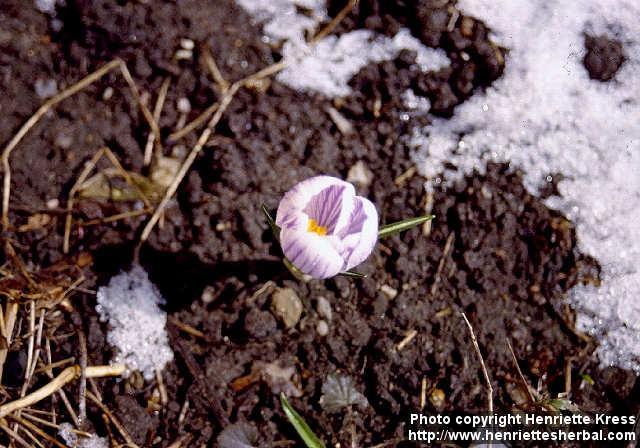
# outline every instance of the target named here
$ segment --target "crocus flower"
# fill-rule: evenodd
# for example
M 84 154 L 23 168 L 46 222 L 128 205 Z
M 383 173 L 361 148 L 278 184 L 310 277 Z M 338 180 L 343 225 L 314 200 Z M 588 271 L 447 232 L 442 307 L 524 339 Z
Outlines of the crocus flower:
M 367 199 L 356 195 L 353 185 L 340 179 L 329 176 L 315 176 L 299 183 L 285 194 L 278 207 L 275 223 L 281 228 L 280 241 L 284 254 L 293 265 L 305 274 L 318 279 L 328 278 L 350 269 L 364 261 L 371 253 L 378 237 L 378 214 L 373 204 Z

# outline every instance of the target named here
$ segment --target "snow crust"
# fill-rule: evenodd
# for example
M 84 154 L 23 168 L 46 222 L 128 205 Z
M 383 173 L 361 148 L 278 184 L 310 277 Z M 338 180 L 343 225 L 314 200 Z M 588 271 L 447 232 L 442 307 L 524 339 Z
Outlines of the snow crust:
M 156 369 L 161 369 L 173 359 L 173 353 L 168 343 L 168 338 L 165 327 L 167 318 L 165 313 L 158 305 L 165 303 L 156 287 L 151 283 L 145 270 L 136 264 L 130 271 L 121 273 L 110 280 L 107 286 L 100 287 L 97 294 L 97 304 L 96 309 L 102 321 L 110 323 L 106 341 L 117 349 L 113 363 L 123 363 L 131 370 L 139 370 L 147 380 L 153 379 Z

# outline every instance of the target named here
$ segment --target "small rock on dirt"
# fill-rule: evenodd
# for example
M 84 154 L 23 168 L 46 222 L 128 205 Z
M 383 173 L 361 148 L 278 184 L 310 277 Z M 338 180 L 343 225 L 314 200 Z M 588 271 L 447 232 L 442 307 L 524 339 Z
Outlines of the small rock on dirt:
M 292 328 L 297 324 L 301 316 L 303 307 L 300 299 L 295 291 L 291 288 L 278 288 L 273 292 L 271 307 L 274 314 L 277 317 L 283 322 L 286 328 Z
M 323 296 L 320 296 L 317 298 L 316 309 L 319 315 L 328 321 L 332 321 L 332 310 L 330 302 Z

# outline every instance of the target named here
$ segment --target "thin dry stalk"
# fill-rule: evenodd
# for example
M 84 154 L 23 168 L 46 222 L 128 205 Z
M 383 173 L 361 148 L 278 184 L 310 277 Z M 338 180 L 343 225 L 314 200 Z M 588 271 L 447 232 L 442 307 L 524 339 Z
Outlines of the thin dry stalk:
M 4 365 L 12 339 L 13 332 L 15 325 L 19 307 L 17 302 L 8 298 L 6 308 L 6 312 L 4 312 L 4 331 L 2 335 L 5 341 L 6 347 L 0 349 L 0 380 L 1 382 Z
M 57 390 L 57 392 L 61 399 L 74 423 L 77 428 L 80 426 L 77 415 L 74 410 L 63 389 Z M 50 342 L 49 338 L 45 338 L 45 346 L 47 357 L 47 361 L 50 365 L 52 360 L 52 355 Z M 52 396 L 52 410 L 54 422 L 56 417 L 55 410 L 55 396 Z M 50 371 L 46 371 L 47 376 L 52 379 L 54 378 L 53 371 L 49 370 Z
M 162 373 L 160 369 L 156 369 L 155 373 L 160 397 L 163 407 L 167 405 L 168 401 L 168 396 L 165 385 L 164 384 Z
M 41 105 L 38 109 L 23 125 L 9 142 L 2 152 L 1 159 L 4 174 L 3 183 L 2 210 L 2 229 L 6 231 L 9 227 L 9 221 L 8 216 L 11 185 L 11 172 L 9 159 L 12 152 L 18 144 L 37 122 L 52 108 L 62 101 L 79 92 L 95 82 L 114 69 L 119 68 L 151 129 L 157 141 L 160 146 L 160 136 L 159 129 L 150 112 L 141 99 L 139 91 L 132 78 L 125 63 L 120 59 L 115 59 L 68 88 L 51 98 Z
M 60 367 L 69 364 L 73 363 L 76 359 L 74 357 L 71 357 L 64 359 L 41 367 L 34 371 L 34 374 L 37 374 L 45 372 L 48 374 L 51 373 L 52 375 L 52 369 Z
M 101 401 L 95 395 L 90 392 L 87 392 L 87 397 L 96 404 L 109 419 L 130 447 L 139 448 L 137 444 L 133 440 L 124 427 L 119 421 Z
M 352 11 L 354 7 L 358 4 L 359 0 L 350 0 L 345 7 L 342 8 L 339 12 L 326 27 L 325 27 L 312 38 L 311 43 L 315 43 L 325 37 L 332 32 L 341 21 Z
M 50 382 L 44 386 L 19 399 L 7 403 L 0 406 L 0 418 L 4 417 L 13 412 L 32 405 L 51 395 L 60 389 L 68 383 L 76 379 L 80 376 L 80 366 L 71 366 L 64 370 Z M 87 377 L 121 376 L 125 369 L 124 365 L 105 366 L 95 366 L 87 367 L 86 372 Z
M 14 422 L 14 430 L 17 434 L 21 429 L 22 432 L 28 436 L 28 437 L 35 445 L 36 446 L 40 448 L 45 448 L 44 446 L 26 427 L 22 426 L 20 426 L 18 422 Z M 33 448 L 34 444 L 32 447 Z
M 479 358 L 484 377 L 487 385 L 487 390 L 488 412 L 493 414 L 493 389 L 489 375 L 475 335 L 473 328 L 470 323 L 465 313 L 461 311 L 461 314 L 469 330 L 473 345 L 477 354 Z
M 39 428 L 34 424 L 28 421 L 21 417 L 15 416 L 10 417 L 25 427 L 29 429 L 41 437 L 54 445 L 60 448 L 67 448 L 66 446 Z M 59 428 L 56 424 L 52 427 Z
M 396 351 L 400 351 L 414 339 L 418 333 L 415 329 L 411 329 L 411 330 L 407 332 L 405 336 L 396 346 Z
M 29 335 L 27 355 L 27 362 L 25 372 L 25 381 L 22 388 L 21 397 L 25 394 L 30 371 L 32 367 L 34 350 L 35 346 L 35 322 L 36 318 L 35 307 L 35 301 L 30 301 L 29 324 Z
M 87 376 L 86 372 L 87 368 L 87 347 L 86 338 L 83 330 L 79 327 L 78 331 L 80 358 L 80 370 L 79 393 L 79 403 L 78 407 L 79 411 L 79 422 L 82 424 L 86 418 L 86 394 Z
M 40 310 L 40 315 L 38 323 L 34 359 L 35 360 L 32 365 L 30 372 L 28 376 L 28 382 L 29 384 L 35 372 L 37 366 L 37 362 L 40 356 L 41 349 L 42 335 L 44 326 L 44 322 L 46 311 L 45 307 Z
M 128 211 L 102 218 L 97 218 L 92 220 L 86 221 L 79 221 L 75 223 L 79 227 L 85 227 L 114 222 L 119 220 L 136 217 L 150 213 L 153 211 L 151 208 L 144 208 L 144 209 Z
M 71 230 L 72 218 L 72 214 L 75 196 L 80 187 L 90 173 L 95 167 L 99 159 L 101 158 L 105 148 L 102 148 L 96 152 L 89 162 L 86 163 L 84 168 L 69 192 L 67 204 L 67 210 L 63 242 L 63 253 L 68 253 L 69 249 L 69 242 Z
M 167 77 L 163 82 L 160 88 L 153 112 L 153 117 L 156 123 L 159 121 L 170 84 L 171 78 Z M 155 136 L 152 131 L 148 136 L 147 141 L 145 146 L 144 157 L 144 166 L 148 166 L 151 162 L 152 159 Z
M 203 111 L 200 115 L 182 128 L 170 134 L 168 138 L 168 142 L 176 142 L 193 131 L 198 128 L 205 123 L 209 118 L 219 107 L 219 103 L 216 102 Z
M 27 448 L 32 448 L 32 446 L 25 441 L 21 436 L 14 431 L 7 425 L 6 420 L 2 419 L 1 421 L 0 419 L 0 429 L 1 429 L 7 433 L 11 439 L 12 440 L 17 442 L 21 445 Z
M 433 297 L 436 293 L 440 282 L 442 271 L 445 265 L 447 258 L 452 247 L 455 235 L 452 231 L 448 236 L 443 249 L 443 253 L 440 259 L 437 270 L 434 277 L 434 281 L 431 287 L 430 294 Z
M 507 338 L 507 345 L 511 354 L 514 365 L 519 376 L 521 382 L 521 386 L 525 389 L 530 403 L 534 403 L 539 398 L 536 393 L 526 380 L 520 367 L 514 351 L 512 346 L 509 340 Z
M 211 74 L 214 80 L 217 84 L 220 90 L 220 93 L 224 94 L 229 88 L 229 83 L 223 76 L 210 52 L 208 47 L 206 45 L 202 50 L 203 55 L 205 63 Z

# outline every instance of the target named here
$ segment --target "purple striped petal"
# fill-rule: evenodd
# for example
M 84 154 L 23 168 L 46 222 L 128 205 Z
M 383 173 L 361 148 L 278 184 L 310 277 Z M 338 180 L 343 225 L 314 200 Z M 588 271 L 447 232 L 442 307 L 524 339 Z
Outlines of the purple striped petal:
M 343 264 L 343 260 L 339 253 L 332 244 L 333 238 L 322 236 L 308 231 L 287 228 L 283 228 L 281 232 L 281 243 L 284 254 L 294 266 L 304 273 L 318 279 L 322 279 L 332 277 L 336 275 L 342 270 Z
M 336 204 L 340 197 L 346 196 L 355 197 L 355 191 L 353 185 L 334 177 L 322 175 L 313 177 L 299 183 L 286 193 L 280 202 L 276 216 L 276 224 L 282 228 L 285 227 L 296 228 L 302 230 L 306 228 L 308 221 L 300 220 L 298 216 L 302 213 L 307 214 L 304 210 L 308 207 L 315 196 L 318 200 L 327 196 L 333 196 L 332 204 Z M 331 218 L 331 209 L 322 210 L 320 203 L 316 203 L 312 208 L 323 216 Z M 339 208 L 340 212 L 337 222 L 334 227 L 339 226 L 347 219 L 348 214 L 343 213 L 341 208 Z M 342 201 L 342 204 L 348 208 L 349 214 L 352 206 L 352 200 Z M 336 192 L 340 191 L 339 187 L 343 187 L 342 194 L 335 196 Z M 324 194 L 319 194 L 325 190 Z M 319 224 L 321 222 L 316 219 Z
M 358 196 L 355 198 L 356 204 L 350 220 L 350 225 L 346 227 L 341 235 L 345 249 L 342 253 L 344 261 L 344 270 L 348 270 L 358 265 L 368 258 L 373 250 L 378 238 L 378 214 L 372 202 L 365 198 Z

